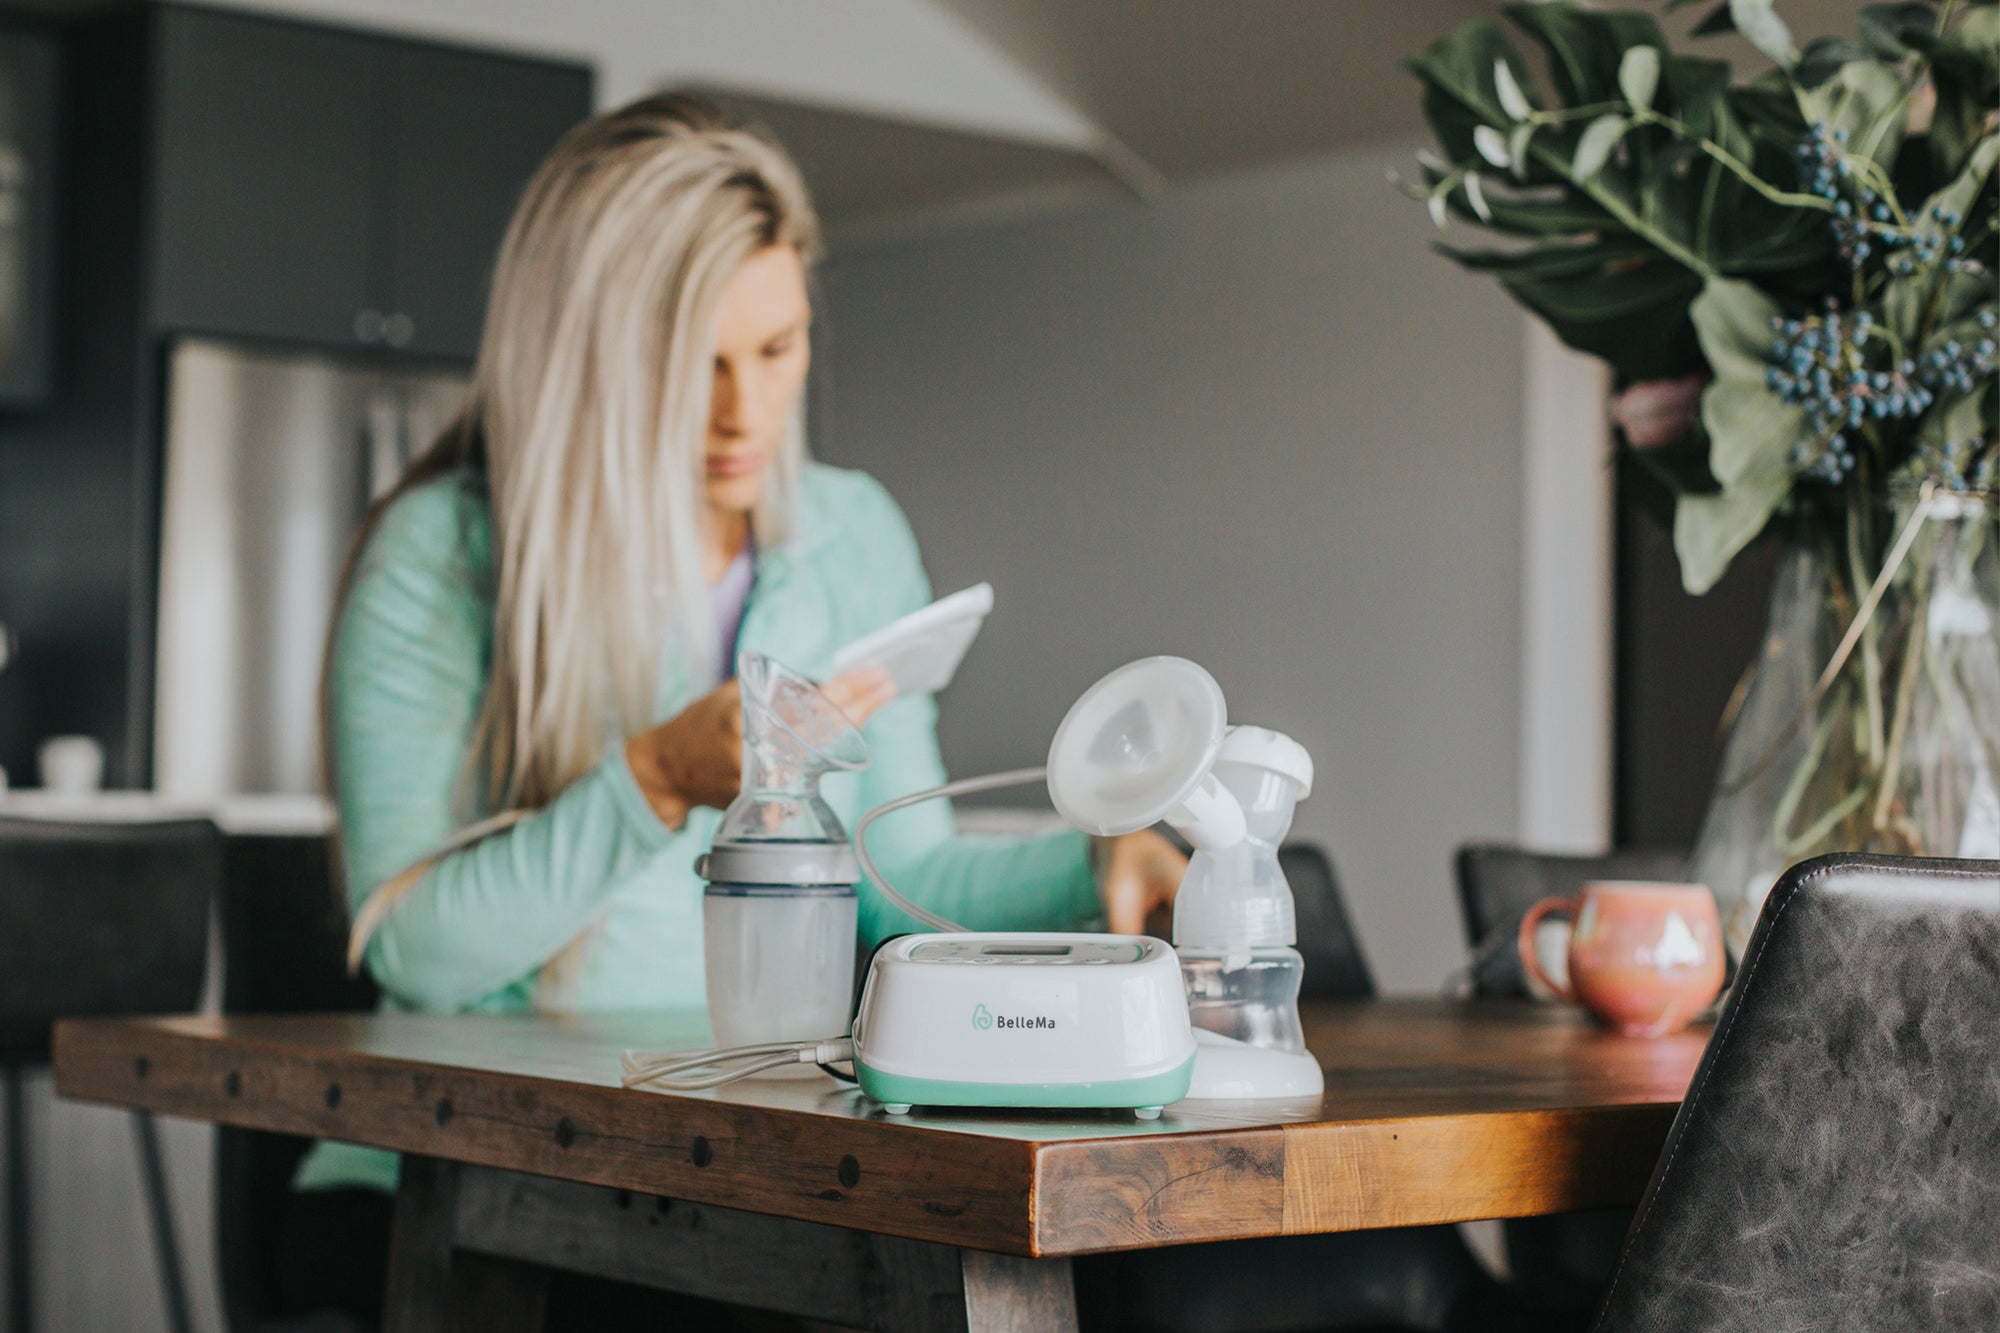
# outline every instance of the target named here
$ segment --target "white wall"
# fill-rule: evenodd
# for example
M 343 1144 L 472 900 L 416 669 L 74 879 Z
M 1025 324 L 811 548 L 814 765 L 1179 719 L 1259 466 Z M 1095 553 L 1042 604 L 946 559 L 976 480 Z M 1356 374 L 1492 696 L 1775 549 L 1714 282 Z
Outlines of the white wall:
M 943 706 L 943 746 L 956 775 L 1038 761 L 1066 704 L 1104 669 L 1141 654 L 1172 651 L 1206 663 L 1225 687 L 1234 717 L 1289 731 L 1315 754 L 1320 781 L 1296 828 L 1331 848 L 1372 963 L 1386 991 L 1432 991 L 1462 954 L 1449 857 L 1460 839 L 1515 833 L 1520 753 L 1523 320 L 1499 290 L 1432 253 L 1429 221 L 1383 179 L 1412 149 L 1385 148 L 1173 191 L 1151 204 L 1117 203 L 1066 217 L 921 239 L 833 256 L 827 266 L 815 418 L 819 455 L 881 475 L 910 513 L 940 592 L 989 578 L 999 606 Z

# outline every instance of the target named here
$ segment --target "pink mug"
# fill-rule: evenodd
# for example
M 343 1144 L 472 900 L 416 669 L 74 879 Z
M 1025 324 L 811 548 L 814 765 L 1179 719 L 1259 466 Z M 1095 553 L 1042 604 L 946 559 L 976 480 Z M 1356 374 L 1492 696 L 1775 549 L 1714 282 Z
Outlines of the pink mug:
M 1565 999 L 1582 1003 L 1610 1027 L 1626 1035 L 1656 1037 L 1680 1031 L 1716 999 L 1724 979 L 1725 958 L 1716 906 L 1707 887 L 1687 884 L 1604 881 L 1586 883 L 1575 899 L 1549 898 L 1534 904 L 1523 919 L 1518 936 L 1518 950 L 1526 971 Z M 1574 922 L 1568 951 L 1570 985 L 1558 986 L 1541 967 L 1534 945 L 1535 928 L 1546 915 L 1568 913 Z

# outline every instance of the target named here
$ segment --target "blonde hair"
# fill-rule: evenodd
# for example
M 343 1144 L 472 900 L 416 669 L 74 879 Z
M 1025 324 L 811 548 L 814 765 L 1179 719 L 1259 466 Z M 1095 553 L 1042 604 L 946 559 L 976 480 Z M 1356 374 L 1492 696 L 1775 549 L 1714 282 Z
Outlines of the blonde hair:
M 791 245 L 810 261 L 818 254 L 818 224 L 800 173 L 782 149 L 693 98 L 652 96 L 584 122 L 563 138 L 529 183 L 500 246 L 469 406 L 373 512 L 356 549 L 394 496 L 458 467 L 484 462 L 492 518 L 496 591 L 493 652 L 472 755 L 487 811 L 537 809 L 595 766 L 610 741 L 653 723 L 669 636 L 696 660 L 713 663 L 720 649 L 707 605 L 700 540 L 707 517 L 702 491 L 720 293 L 745 257 L 768 246 Z M 751 523 L 760 545 L 775 546 L 789 537 L 805 455 L 801 414 L 795 409 Z

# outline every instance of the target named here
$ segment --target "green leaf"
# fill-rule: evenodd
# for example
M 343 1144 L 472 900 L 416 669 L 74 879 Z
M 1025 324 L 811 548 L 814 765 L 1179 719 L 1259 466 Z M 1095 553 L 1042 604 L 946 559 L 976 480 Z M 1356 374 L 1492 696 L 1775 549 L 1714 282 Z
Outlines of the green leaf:
M 1480 19 L 1461 26 L 1403 63 L 1424 85 L 1423 111 L 1447 157 L 1461 163 L 1475 156 L 1474 134 L 1478 126 L 1504 127 L 1513 124 L 1502 107 L 1493 80 L 1497 61 L 1509 64 L 1517 82 L 1526 85 L 1526 69 L 1498 24 L 1490 19 Z M 1526 178 L 1553 181 L 1555 174 L 1529 166 Z
M 1963 442 L 1982 435 L 1991 437 L 1995 428 L 1987 386 L 1977 385 L 1973 392 L 1934 405 L 1919 424 L 1918 439 L 1923 442 L 1938 445 Z
M 1790 461 L 1797 442 L 1811 434 L 1803 407 L 1784 403 L 1765 383 L 1780 309 L 1770 297 L 1751 284 L 1731 279 L 1710 279 L 1689 312 L 1715 378 L 1702 395 L 1701 420 L 1710 441 L 1709 469 L 1724 490 L 1717 496 L 1684 498 L 1676 510 L 1675 541 L 1686 589 L 1698 595 L 1714 585 L 1736 554 L 1759 534 L 1790 490 Z
M 1587 200 L 1571 192 L 1555 193 L 1523 193 L 1492 190 L 1490 181 L 1482 178 L 1481 187 L 1489 215 L 1481 216 L 1464 190 L 1453 191 L 1448 202 L 1462 216 L 1472 217 L 1498 231 L 1514 235 L 1539 238 L 1570 236 L 1585 232 L 1617 232 L 1622 230 L 1617 222 Z
M 1912 53 L 1910 38 L 1919 34 L 1928 35 L 1936 29 L 1937 11 L 1933 4 L 1913 3 L 1871 4 L 1862 10 L 1857 31 L 1862 45 L 1875 57 L 1893 63 Z
M 1885 286 L 1881 297 L 1884 322 L 1906 346 L 1916 348 L 1926 315 L 1932 315 L 1931 332 L 1960 320 L 1995 293 L 1992 274 L 1948 273 L 1936 284 L 1929 269 L 1893 278 Z M 1937 210 L 1966 216 L 1987 179 L 2000 164 L 2000 134 L 1991 134 L 1981 140 L 1957 176 L 1950 183 L 1924 200 L 1912 215 L 1922 229 L 1933 229 L 1939 225 L 1930 219 Z
M 1788 470 L 1795 446 L 1812 435 L 1803 407 L 1786 403 L 1759 382 L 1719 379 L 1703 391 L 1700 416 L 1710 439 L 1709 471 L 1726 490 L 1775 470 Z
M 1592 120 L 1581 136 L 1571 166 L 1572 173 L 1580 181 L 1589 181 L 1601 173 L 1612 152 L 1629 127 L 1630 122 L 1622 115 L 1606 114 Z
M 1691 30 L 1691 35 L 1696 36 L 1716 35 L 1736 31 L 1728 0 L 1719 0 L 1715 7 Z
M 1993 133 L 1979 141 L 1961 171 L 1949 184 L 1926 199 L 1921 207 L 1919 218 L 1927 220 L 1937 211 L 1965 216 L 1971 211 L 1973 203 L 2000 161 L 2000 133 Z
M 1689 310 L 1703 353 L 1717 382 L 1739 379 L 1763 387 L 1776 337 L 1773 323 L 1784 318 L 1781 309 L 1767 294 L 1749 282 L 1725 278 L 1709 279 Z
M 1503 10 L 1508 19 L 1542 46 L 1548 57 L 1550 79 L 1564 105 L 1575 106 L 1613 100 L 1621 96 L 1615 77 L 1625 50 L 1639 45 L 1663 50 L 1668 44 L 1657 23 L 1650 16 L 1629 11 L 1600 11 L 1581 8 L 1567 0 L 1546 0 L 1542 3 L 1510 4 Z
M 1481 178 L 1477 172 L 1468 172 L 1463 181 L 1464 189 L 1469 205 L 1482 223 L 1491 224 L 1493 220 L 1492 211 L 1485 198 Z
M 1695 135 L 1709 138 L 1740 156 L 1748 151 L 1741 129 L 1736 125 L 1726 100 L 1731 71 L 1727 62 L 1668 54 L 1662 68 L 1662 95 L 1665 109 L 1676 115 Z
M 1928 140 L 1932 166 L 1941 177 L 1958 172 L 1978 139 L 1989 131 L 1989 117 L 2000 98 L 2000 7 L 1987 5 L 1971 9 L 1949 33 L 1930 38 L 1926 50 L 1936 100 Z
M 1787 26 L 1775 13 L 1773 0 L 1729 0 L 1729 12 L 1735 30 L 1775 64 L 1784 69 L 1789 69 L 1798 61 L 1800 53 Z
M 1688 303 L 1702 290 L 1700 278 L 1635 238 L 1623 236 L 1583 245 L 1552 244 L 1525 251 L 1466 252 L 1440 247 L 1467 268 L 1494 273 L 1519 302 L 1543 318 L 1567 345 L 1610 362 L 1620 382 L 1679 376 L 1699 371 L 1703 362 L 1686 315 Z
M 1532 113 L 1532 105 L 1504 59 L 1495 61 L 1494 76 L 1496 94 L 1504 111 L 1514 121 L 1526 121 Z
M 1846 130 L 1846 152 L 1870 157 L 1886 168 L 1892 166 L 1901 147 L 1908 111 L 1907 96 L 1900 80 L 1891 69 L 1874 61 L 1842 64 L 1825 82 L 1804 95 L 1802 100 L 1813 120 L 1825 123 L 1830 131 Z
M 1625 98 L 1634 108 L 1651 109 L 1659 81 L 1661 66 L 1659 49 L 1647 46 L 1635 46 L 1626 50 L 1620 62 L 1617 81 Z
M 1735 556 L 1759 536 L 1790 491 L 1790 473 L 1781 471 L 1755 477 L 1715 495 L 1688 495 L 1681 498 L 1675 507 L 1674 542 L 1685 590 L 1694 595 L 1704 594 L 1718 582 Z
M 1852 62 L 1870 59 L 1869 54 L 1853 42 L 1841 37 L 1829 36 L 1814 39 L 1808 42 L 1800 59 L 1793 72 L 1801 86 L 1808 89 L 1816 88 L 1837 73 L 1842 66 Z
M 1530 121 L 1515 126 L 1509 133 L 1507 141 L 1507 152 L 1513 164 L 1513 174 L 1516 180 L 1526 180 L 1532 161 L 1529 146 L 1537 126 Z

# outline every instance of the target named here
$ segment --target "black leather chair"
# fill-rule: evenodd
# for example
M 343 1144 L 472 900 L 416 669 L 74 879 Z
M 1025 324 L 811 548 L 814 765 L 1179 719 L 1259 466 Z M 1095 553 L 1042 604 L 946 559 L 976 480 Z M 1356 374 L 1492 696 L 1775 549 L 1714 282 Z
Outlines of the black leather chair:
M 33 1327 L 32 1265 L 23 1072 L 49 1061 L 52 1022 L 57 1018 L 190 1011 L 200 1003 L 207 953 L 210 905 L 221 876 L 222 836 L 207 819 L 135 823 L 76 823 L 0 817 L 0 1075 L 5 1084 L 9 1328 L 24 1333 Z M 132 1122 L 168 1327 L 178 1333 L 193 1328 L 156 1127 L 150 1114 L 133 1113 Z
M 1838 855 L 1810 861 L 1786 873 L 1770 896 L 1624 1248 L 1598 1328 L 1606 1333 L 1660 1330 L 1896 1329 L 1946 1333 L 2000 1328 L 2000 863 Z
M 1456 1227 L 1442 1226 L 1250 1241 L 1199 1244 L 1076 1260 L 1079 1305 L 1084 1329 L 1128 1333 L 1290 1333 L 1294 1330 L 1492 1330 L 1510 1327 L 1502 1295 L 1465 1245 Z M 1311 999 L 1356 999 L 1375 995 L 1375 986 L 1346 913 L 1332 865 L 1323 849 L 1303 842 L 1283 846 L 1279 856 L 1294 893 L 1299 950 L 1306 960 L 1302 994 Z
M 1330 859 L 1321 847 L 1297 841 L 1280 847 L 1279 862 L 1293 891 L 1297 926 L 1297 947 L 1305 962 L 1302 998 L 1317 999 L 1365 998 L 1376 994 L 1375 984 L 1344 906 Z
M 1456 857 L 1456 873 L 1473 993 L 1481 997 L 1527 997 L 1529 993 L 1516 946 L 1520 923 L 1533 903 L 1550 896 L 1570 897 L 1591 880 L 1678 880 L 1684 873 L 1685 858 L 1677 852 L 1638 850 L 1591 856 L 1539 853 L 1508 845 L 1475 843 L 1462 847 Z M 1544 1328 L 1586 1328 L 1607 1289 L 1632 1210 L 1615 1208 L 1505 1221 L 1502 1227 L 1511 1285 Z
M 333 1012 L 373 1009 L 378 993 L 368 979 L 348 977 L 344 963 L 348 919 L 333 884 L 327 838 L 299 836 L 241 836 L 228 839 L 220 910 L 224 961 L 223 1009 L 225 1013 Z M 277 1253 L 293 1174 L 311 1139 L 222 1127 L 218 1132 L 216 1158 L 216 1231 L 219 1286 L 225 1322 L 232 1333 L 270 1328 L 308 1313 L 285 1308 L 276 1287 Z

